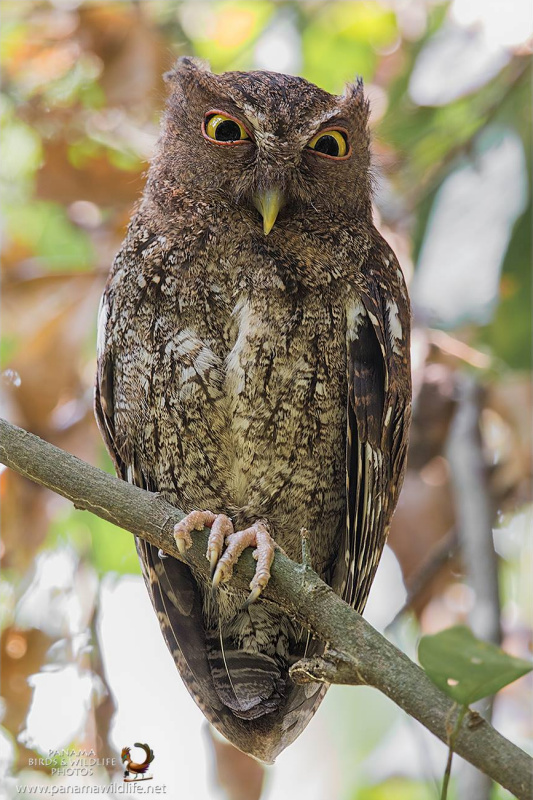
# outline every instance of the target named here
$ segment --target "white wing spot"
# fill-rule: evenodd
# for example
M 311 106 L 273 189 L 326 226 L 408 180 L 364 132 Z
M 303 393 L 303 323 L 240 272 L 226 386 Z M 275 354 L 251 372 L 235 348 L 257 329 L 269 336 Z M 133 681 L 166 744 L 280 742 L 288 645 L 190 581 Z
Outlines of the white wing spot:
M 108 306 L 104 296 L 102 296 L 99 306 L 97 320 L 97 353 L 98 357 L 102 356 L 105 347 L 106 329 L 108 313 Z
M 408 297 L 406 289 L 405 278 L 400 268 L 397 268 L 396 272 L 399 282 L 399 286 L 401 295 L 404 300 L 408 300 Z
M 346 310 L 346 326 L 349 341 L 357 338 L 357 330 L 363 323 L 364 319 L 366 316 L 366 311 L 363 305 L 359 299 L 356 299 L 349 304 Z
M 395 301 L 393 302 L 388 302 L 387 305 L 389 317 L 389 326 L 393 338 L 392 345 L 392 351 L 401 356 L 402 351 L 399 343 L 401 343 L 403 338 L 403 331 L 399 316 L 398 306 Z

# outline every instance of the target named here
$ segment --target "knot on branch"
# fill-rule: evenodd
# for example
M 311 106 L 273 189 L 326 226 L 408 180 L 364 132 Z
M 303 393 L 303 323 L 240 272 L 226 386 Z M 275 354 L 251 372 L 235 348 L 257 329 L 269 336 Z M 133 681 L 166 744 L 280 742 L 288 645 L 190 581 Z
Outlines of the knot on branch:
M 345 653 L 333 650 L 327 650 L 322 657 L 304 658 L 295 663 L 290 669 L 290 677 L 296 684 L 305 684 L 315 682 L 321 682 L 331 684 L 361 685 L 367 683 L 359 670 L 356 660 Z

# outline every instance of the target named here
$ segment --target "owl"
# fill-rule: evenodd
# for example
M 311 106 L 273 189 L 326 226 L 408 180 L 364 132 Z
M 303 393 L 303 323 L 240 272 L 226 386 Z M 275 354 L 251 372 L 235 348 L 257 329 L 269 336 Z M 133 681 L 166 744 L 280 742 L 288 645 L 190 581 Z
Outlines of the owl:
M 203 63 L 185 56 L 166 77 L 170 90 L 157 151 L 149 169 L 145 190 L 111 271 L 100 306 L 95 409 L 99 427 L 121 478 L 162 496 L 188 515 L 175 528 L 176 544 L 185 556 L 196 530 L 210 528 L 207 556 L 211 566 L 211 580 L 140 539 L 136 541 L 144 578 L 165 639 L 186 686 L 210 722 L 238 748 L 268 763 L 299 735 L 319 705 L 327 687 L 321 684 L 294 685 L 288 668 L 301 657 L 321 654 L 326 644 L 261 596 L 278 546 L 291 558 L 300 561 L 302 528 L 307 530 L 310 565 L 346 602 L 362 613 L 380 557 L 403 479 L 410 417 L 409 302 L 404 280 L 394 254 L 372 223 L 368 106 L 360 80 L 336 97 L 298 77 L 263 71 L 215 74 Z M 232 588 L 231 570 L 246 547 L 252 547 L 258 565 L 248 595 Z

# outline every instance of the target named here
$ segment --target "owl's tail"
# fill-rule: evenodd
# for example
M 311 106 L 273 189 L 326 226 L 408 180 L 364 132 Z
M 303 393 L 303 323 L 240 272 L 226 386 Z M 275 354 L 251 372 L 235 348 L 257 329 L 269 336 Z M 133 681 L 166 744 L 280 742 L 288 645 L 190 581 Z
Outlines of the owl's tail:
M 282 660 L 260 651 L 251 651 L 241 648 L 232 637 L 225 636 L 220 630 L 207 632 L 207 656 L 215 689 L 220 699 L 238 718 L 252 720 L 277 711 L 284 700 L 284 694 L 287 678 L 287 667 Z

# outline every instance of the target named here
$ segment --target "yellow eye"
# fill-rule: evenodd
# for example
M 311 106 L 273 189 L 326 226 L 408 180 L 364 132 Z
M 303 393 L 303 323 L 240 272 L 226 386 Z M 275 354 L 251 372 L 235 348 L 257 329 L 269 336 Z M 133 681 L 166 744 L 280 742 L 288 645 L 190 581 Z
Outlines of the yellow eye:
M 342 131 L 336 130 L 327 130 L 319 133 L 309 142 L 308 147 L 323 155 L 335 158 L 340 158 L 346 155 L 348 151 L 348 147 L 346 135 Z
M 207 137 L 212 140 L 222 143 L 231 143 L 251 138 L 242 124 L 235 119 L 219 112 L 211 112 L 206 116 L 204 124 Z

